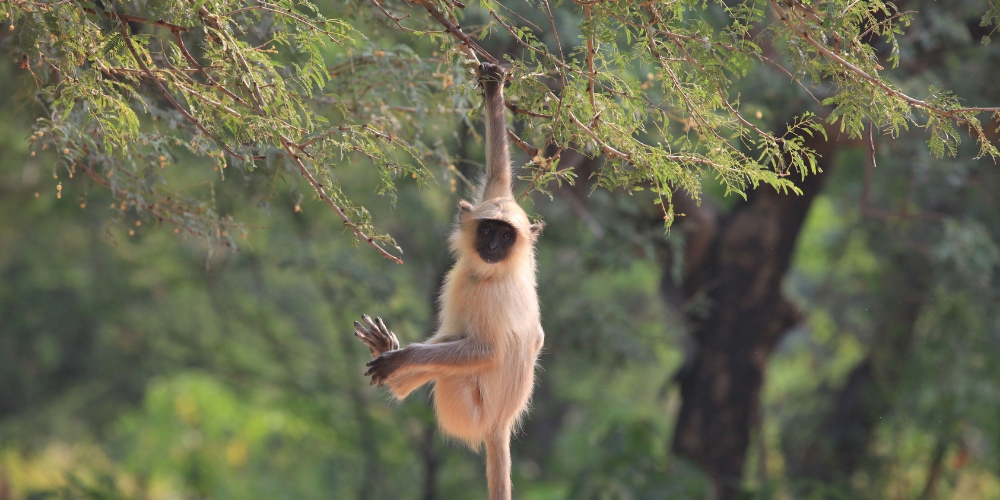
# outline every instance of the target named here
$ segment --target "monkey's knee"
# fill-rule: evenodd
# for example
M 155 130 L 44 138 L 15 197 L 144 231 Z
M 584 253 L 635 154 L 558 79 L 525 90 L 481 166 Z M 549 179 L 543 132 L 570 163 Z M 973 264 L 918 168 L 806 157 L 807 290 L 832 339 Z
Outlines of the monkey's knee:
M 438 381 L 434 396 L 435 408 L 439 425 L 444 432 L 465 442 L 472 448 L 478 448 L 484 437 L 488 423 L 485 418 L 483 404 L 483 398 L 478 382 L 466 380 L 443 379 Z
M 387 382 L 390 391 L 394 397 L 400 400 L 404 399 L 413 391 L 425 384 L 433 380 L 432 376 L 425 372 L 409 372 L 391 376 Z

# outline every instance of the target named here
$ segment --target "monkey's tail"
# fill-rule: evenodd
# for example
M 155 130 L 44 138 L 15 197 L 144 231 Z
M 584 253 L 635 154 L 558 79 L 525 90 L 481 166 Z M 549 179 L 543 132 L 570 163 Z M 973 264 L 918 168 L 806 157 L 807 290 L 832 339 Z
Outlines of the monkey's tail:
M 510 429 L 501 429 L 490 433 L 485 440 L 487 469 L 487 476 L 490 500 L 511 500 L 511 486 Z
M 501 197 L 513 197 L 511 182 L 512 178 L 510 164 L 509 145 L 507 135 L 507 127 L 504 114 L 505 107 L 503 91 L 504 75 L 502 68 L 489 64 L 482 64 L 481 69 L 481 79 L 484 97 L 486 124 L 486 171 L 480 192 L 481 197 L 478 201 Z

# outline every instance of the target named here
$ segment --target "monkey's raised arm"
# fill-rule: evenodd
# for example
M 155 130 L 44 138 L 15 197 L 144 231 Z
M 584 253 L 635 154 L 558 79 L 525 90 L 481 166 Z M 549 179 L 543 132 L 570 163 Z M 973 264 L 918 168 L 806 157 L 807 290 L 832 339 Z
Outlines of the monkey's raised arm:
M 380 356 L 367 363 L 369 369 L 364 375 L 372 377 L 371 383 L 382 386 L 393 373 L 402 370 L 426 370 L 438 373 L 464 373 L 477 371 L 493 361 L 490 348 L 480 343 L 464 337 L 453 341 L 429 344 L 413 343 L 402 349 L 385 352 Z
M 483 63 L 480 67 L 480 84 L 483 90 L 484 100 L 484 113 L 486 120 L 486 170 L 476 203 L 493 198 L 513 198 L 511 174 L 506 122 L 504 115 L 505 106 L 503 92 L 505 73 L 501 67 L 488 63 Z

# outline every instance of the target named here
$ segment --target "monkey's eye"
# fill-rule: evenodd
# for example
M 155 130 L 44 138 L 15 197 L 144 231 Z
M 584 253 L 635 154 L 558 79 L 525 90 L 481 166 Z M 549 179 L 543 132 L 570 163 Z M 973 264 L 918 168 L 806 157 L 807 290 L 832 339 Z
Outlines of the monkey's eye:
M 513 236 L 512 233 L 508 232 L 506 232 L 501 236 L 506 240 L 511 240 Z
M 480 229 L 481 234 L 485 235 L 489 235 L 491 233 L 491 229 L 489 227 L 485 227 L 485 226 Z

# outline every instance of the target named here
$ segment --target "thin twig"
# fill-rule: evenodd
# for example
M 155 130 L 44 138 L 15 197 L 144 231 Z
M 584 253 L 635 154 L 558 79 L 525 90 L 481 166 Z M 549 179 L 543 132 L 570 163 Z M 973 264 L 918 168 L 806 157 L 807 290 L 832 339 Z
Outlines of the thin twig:
M 505 106 L 509 109 L 516 114 L 521 114 L 534 117 L 547 119 L 551 119 L 554 117 L 551 115 L 538 113 L 527 110 L 519 107 L 515 104 L 505 100 Z
M 287 17 L 295 21 L 303 24 L 322 34 L 326 35 L 329 40 L 338 45 L 343 46 L 342 42 L 334 37 L 332 32 L 319 27 L 305 18 L 290 9 L 282 10 L 277 6 L 258 0 L 256 6 L 252 6 L 246 7 L 229 12 L 223 17 L 228 17 L 237 13 L 250 10 L 260 10 Z
M 531 26 L 537 31 L 541 32 L 542 30 L 540 27 L 529 20 L 525 18 L 515 11 L 504 5 L 498 2 L 497 5 L 507 11 L 518 17 L 521 21 Z
M 508 127 L 507 130 L 507 134 L 511 141 L 526 153 L 532 158 L 534 158 L 538 156 L 540 149 L 522 140 L 513 130 Z
M 260 116 L 264 117 L 268 116 L 263 107 L 265 101 L 259 90 L 256 80 L 252 77 L 253 72 L 241 51 L 235 49 L 236 41 L 234 40 L 221 30 L 217 30 L 219 34 L 226 37 L 229 42 L 227 46 L 231 48 L 231 52 L 236 55 L 238 60 L 242 65 L 248 77 L 252 83 L 252 88 L 247 84 L 245 80 L 241 79 L 242 85 L 248 92 L 256 110 Z
M 413 0 L 412 3 L 423 7 L 456 38 L 462 42 L 474 52 L 491 64 L 500 65 L 500 61 L 487 51 L 480 46 L 465 33 L 462 31 L 461 26 L 446 17 L 441 11 L 436 8 L 431 0 Z
M 519 201 L 528 195 L 529 192 L 543 173 L 542 166 L 546 164 L 551 164 L 552 161 L 559 158 L 564 148 L 560 146 L 554 154 L 549 157 L 537 162 L 539 168 L 537 168 L 535 173 L 523 192 L 517 199 Z
M 391 19 L 396 26 L 401 30 L 407 32 L 411 32 L 415 33 L 419 30 L 416 30 L 406 27 L 401 24 L 401 21 L 409 17 L 409 15 L 401 16 L 395 16 L 391 14 L 388 10 L 383 7 L 381 3 L 376 0 L 372 0 L 372 2 L 378 9 L 382 11 L 384 15 Z M 443 33 L 443 31 L 431 31 L 429 32 L 423 32 L 426 33 Z
M 151 20 L 147 18 L 112 12 L 100 12 L 94 9 L 88 8 L 81 9 L 88 14 L 99 16 L 103 16 L 110 19 L 115 19 L 127 22 L 134 22 L 164 27 L 175 33 L 184 32 L 188 32 L 189 28 L 170 23 L 160 20 Z
M 589 135 L 608 157 L 621 159 L 634 166 L 634 162 L 630 154 L 620 151 L 604 142 L 596 133 L 584 124 L 573 114 L 571 110 L 567 109 L 566 112 L 571 121 Z M 550 98 L 558 101 L 559 99 L 551 91 L 547 93 Z
M 875 77 L 853 64 L 811 37 L 808 32 L 792 23 L 791 17 L 795 16 L 794 11 L 781 9 L 774 0 L 768 0 L 778 14 L 780 19 L 786 24 L 793 33 L 811 45 L 821 54 L 846 69 L 850 72 L 887 92 L 889 94 L 914 106 L 944 117 L 951 118 L 962 123 L 968 123 L 967 119 L 954 115 L 969 113 L 992 112 L 1000 112 L 1000 107 L 971 107 L 946 110 L 930 104 L 923 100 L 917 99 L 891 87 L 879 78 Z
M 873 132 L 875 127 L 873 121 L 869 118 L 869 129 L 868 134 L 869 144 L 869 148 L 871 164 L 872 168 L 877 168 L 875 153 L 876 154 Z
M 179 34 L 176 31 L 174 34 L 177 45 L 181 50 L 183 55 L 190 65 L 203 75 L 212 87 L 217 88 L 222 92 L 242 105 L 248 107 L 252 107 L 245 100 L 229 91 L 226 87 L 218 83 L 207 71 L 193 56 L 188 50 Z
M 565 58 L 556 26 L 550 5 L 548 0 L 543 0 L 543 1 L 556 43 L 560 59 L 565 65 Z M 560 73 L 563 88 L 567 87 L 565 73 Z
M 120 29 L 127 47 L 135 60 L 140 67 L 153 82 L 162 94 L 186 119 L 197 127 L 204 134 L 212 139 L 234 158 L 243 158 L 243 155 L 238 154 L 230 148 L 222 141 L 218 139 L 199 121 L 180 105 L 155 76 L 152 72 L 139 56 L 128 33 L 128 28 L 126 23 L 120 22 Z
M 324 188 L 307 169 L 301 158 L 292 151 L 292 147 L 297 145 L 282 135 L 280 139 L 283 147 L 299 168 L 300 172 L 312 186 L 319 197 L 333 209 L 343 221 L 344 225 L 350 228 L 352 232 L 377 250 L 386 258 L 399 264 L 403 264 L 402 260 L 388 252 L 377 243 L 374 238 L 367 235 L 348 217 L 341 207 L 332 200 L 327 194 Z
M 594 122 L 596 123 L 598 112 L 596 102 L 594 87 L 594 83 L 596 79 L 596 73 L 594 65 L 594 58 L 596 51 L 592 33 L 587 39 L 587 47 L 586 62 L 589 74 L 588 91 L 591 105 L 594 115 Z M 586 22 L 590 22 L 592 5 L 585 5 L 584 8 Z

